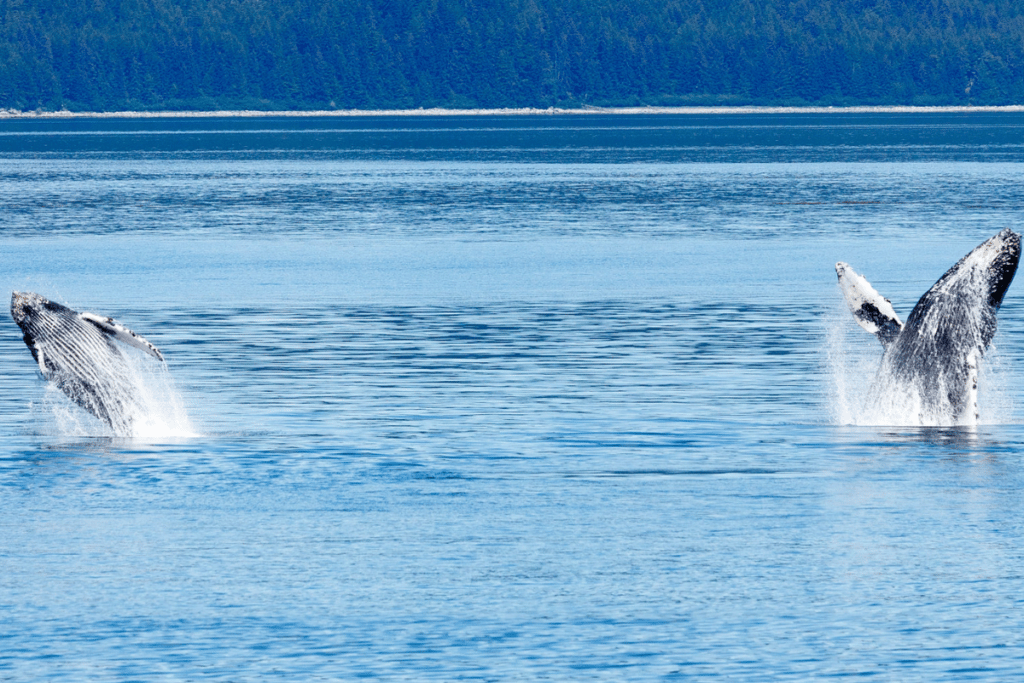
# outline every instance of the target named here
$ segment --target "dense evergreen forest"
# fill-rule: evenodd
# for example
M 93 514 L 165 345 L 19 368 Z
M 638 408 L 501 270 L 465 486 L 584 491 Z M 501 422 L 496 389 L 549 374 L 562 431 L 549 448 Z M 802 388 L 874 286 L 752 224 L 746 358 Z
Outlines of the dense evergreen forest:
M 284 109 L 742 104 L 965 104 L 984 105 L 1024 103 L 1024 3 L 1014 0 L 0 0 L 0 107 L 27 110 Z

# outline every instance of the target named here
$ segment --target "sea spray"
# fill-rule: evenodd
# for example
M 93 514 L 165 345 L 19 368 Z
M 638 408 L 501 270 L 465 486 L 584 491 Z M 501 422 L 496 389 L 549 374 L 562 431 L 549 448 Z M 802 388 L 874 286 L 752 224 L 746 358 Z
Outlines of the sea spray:
M 196 436 L 196 432 L 187 412 L 184 401 L 174 382 L 166 363 L 156 362 L 138 351 L 130 350 L 124 353 L 132 384 L 136 392 L 136 399 L 131 424 L 130 434 L 120 435 L 144 439 L 154 439 Z
M 40 432 L 53 437 L 120 437 L 144 440 L 156 440 L 195 437 L 198 433 L 189 416 L 185 401 L 165 363 L 156 362 L 139 352 L 122 350 L 124 388 L 130 388 L 131 396 L 123 398 L 124 418 L 115 425 L 109 425 L 97 419 L 72 401 L 52 383 L 46 382 L 42 401 L 31 406 Z
M 912 382 L 903 382 L 898 372 L 894 374 L 885 359 L 883 349 L 876 340 L 861 331 L 842 303 L 837 302 L 833 312 L 826 316 L 825 353 L 830 418 L 833 424 L 865 426 L 963 426 L 1007 423 L 1013 420 L 1014 404 L 1008 381 L 1010 377 L 996 344 L 990 345 L 977 367 L 977 401 L 978 411 L 976 419 L 954 419 L 946 410 L 935 410 L 921 396 L 919 386 Z
M 131 399 L 123 403 L 125 410 L 124 419 L 115 425 L 108 425 L 90 415 L 48 381 L 42 399 L 32 406 L 39 430 L 45 434 L 60 437 L 112 436 L 151 440 L 197 436 L 198 432 L 188 416 L 185 402 L 165 364 L 156 362 L 138 352 L 123 352 L 126 384 L 133 392 Z
M 844 304 L 837 300 L 833 313 L 826 318 L 826 352 L 827 376 L 830 380 L 829 405 L 832 422 L 836 424 L 853 425 L 862 424 L 862 411 L 868 399 L 871 381 L 876 372 L 882 351 L 875 340 L 864 335 L 848 313 Z

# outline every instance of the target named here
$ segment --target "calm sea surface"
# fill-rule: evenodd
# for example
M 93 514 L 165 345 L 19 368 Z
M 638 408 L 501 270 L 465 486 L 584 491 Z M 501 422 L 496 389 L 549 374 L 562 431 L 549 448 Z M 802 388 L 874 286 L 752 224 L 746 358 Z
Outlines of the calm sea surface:
M 1024 283 L 1010 288 L 982 382 L 982 425 L 975 429 L 851 425 L 882 348 L 845 312 L 832 264 L 848 260 L 906 315 L 921 294 L 963 254 L 1003 227 L 1024 228 L 1024 114 L 835 115 L 0 121 L 0 298 L 28 289 L 75 308 L 113 316 L 160 347 L 196 435 L 116 438 L 45 386 L 14 322 L 4 313 L 0 330 L 0 681 L 504 680 L 803 679 L 853 675 L 884 680 L 1005 680 L 1024 668 Z

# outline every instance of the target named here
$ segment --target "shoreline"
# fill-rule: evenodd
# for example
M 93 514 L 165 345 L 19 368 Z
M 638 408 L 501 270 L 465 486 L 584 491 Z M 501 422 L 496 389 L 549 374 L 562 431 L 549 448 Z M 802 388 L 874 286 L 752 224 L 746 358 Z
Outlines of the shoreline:
M 821 106 L 787 107 L 754 106 L 746 107 L 723 106 L 657 107 L 620 107 L 546 108 L 447 109 L 441 108 L 402 110 L 303 110 L 266 111 L 256 110 L 76 112 L 65 110 L 53 112 L 0 109 L 0 120 L 67 119 L 229 118 L 264 118 L 279 117 L 302 118 L 327 117 L 366 117 L 521 116 L 564 115 L 644 115 L 779 114 L 917 113 L 1024 112 L 1024 105 L 978 106 L 927 106 L 879 105 L 874 106 L 826 107 Z

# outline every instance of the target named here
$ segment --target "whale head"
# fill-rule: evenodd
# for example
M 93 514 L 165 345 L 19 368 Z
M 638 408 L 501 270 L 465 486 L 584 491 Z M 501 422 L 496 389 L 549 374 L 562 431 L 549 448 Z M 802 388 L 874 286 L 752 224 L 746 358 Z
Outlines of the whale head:
M 26 292 L 13 292 L 11 302 L 11 316 L 22 331 L 24 340 L 45 376 L 49 370 L 41 351 L 41 343 L 59 329 L 65 328 L 76 314 L 73 310 L 50 301 L 38 294 Z
M 58 313 L 69 310 L 59 304 L 54 303 L 37 294 L 28 292 L 13 292 L 11 302 L 11 315 L 15 322 L 25 331 L 35 323 L 47 311 Z

